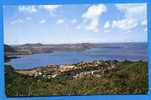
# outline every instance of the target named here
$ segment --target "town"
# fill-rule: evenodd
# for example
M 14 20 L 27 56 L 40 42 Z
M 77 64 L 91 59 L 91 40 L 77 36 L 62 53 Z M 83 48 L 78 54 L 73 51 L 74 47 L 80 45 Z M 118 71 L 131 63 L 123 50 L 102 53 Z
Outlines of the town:
M 106 72 L 116 70 L 118 67 L 118 61 L 114 60 L 115 61 L 106 61 L 94 60 L 96 61 L 82 62 L 81 62 L 77 64 L 71 64 L 55 65 L 51 64 L 49 65 L 37 68 L 30 69 L 26 70 L 19 70 L 15 71 L 23 75 L 36 78 L 41 77 L 50 79 L 49 78 L 65 77 L 72 78 L 79 78 L 89 76 L 98 77 L 102 77 Z

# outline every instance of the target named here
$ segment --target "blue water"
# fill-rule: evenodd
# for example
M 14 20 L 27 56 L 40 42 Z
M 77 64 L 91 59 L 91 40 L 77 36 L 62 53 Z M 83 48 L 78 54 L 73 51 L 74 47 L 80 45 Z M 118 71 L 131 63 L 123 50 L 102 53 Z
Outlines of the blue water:
M 136 61 L 139 60 L 147 60 L 147 46 L 143 45 L 137 45 L 131 46 L 123 45 L 117 48 L 115 47 L 109 47 L 111 48 L 105 47 L 101 47 L 88 49 L 84 51 L 80 52 L 76 51 L 66 51 L 62 52 L 44 53 L 40 54 L 26 55 L 18 56 L 21 58 L 13 59 L 9 62 L 8 63 L 12 65 L 14 68 L 19 69 L 27 69 L 31 68 L 38 67 L 50 64 L 71 64 L 78 63 L 82 61 L 102 60 L 126 60 L 124 59 Z

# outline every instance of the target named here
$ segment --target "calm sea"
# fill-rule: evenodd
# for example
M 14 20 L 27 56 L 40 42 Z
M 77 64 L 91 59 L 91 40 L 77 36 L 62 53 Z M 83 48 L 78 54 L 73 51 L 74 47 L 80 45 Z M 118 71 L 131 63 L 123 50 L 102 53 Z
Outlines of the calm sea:
M 106 46 L 102 46 L 95 48 L 91 48 L 81 52 L 75 51 L 66 51 L 49 53 L 45 53 L 29 55 L 23 55 L 19 57 L 21 58 L 13 59 L 9 62 L 8 63 L 12 65 L 14 68 L 19 69 L 27 69 L 31 68 L 38 67 L 50 64 L 71 64 L 78 63 L 82 61 L 102 60 L 131 60 L 135 61 L 140 60 L 147 60 L 147 44 L 145 43 L 135 43 L 131 44 L 130 43 L 126 44 L 112 44 L 108 47 Z

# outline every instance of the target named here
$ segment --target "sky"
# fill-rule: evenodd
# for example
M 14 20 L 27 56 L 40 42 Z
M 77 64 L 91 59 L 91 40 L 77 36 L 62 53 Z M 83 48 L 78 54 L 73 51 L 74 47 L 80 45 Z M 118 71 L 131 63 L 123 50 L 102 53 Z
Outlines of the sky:
M 34 43 L 51 44 L 74 43 L 99 43 L 134 42 L 147 42 L 147 8 L 145 3 L 136 3 L 131 4 L 130 3 L 126 4 L 81 4 L 47 5 L 28 5 L 8 6 L 4 6 L 4 12 L 3 16 L 4 20 L 3 22 L 4 30 L 4 44 L 19 44 Z

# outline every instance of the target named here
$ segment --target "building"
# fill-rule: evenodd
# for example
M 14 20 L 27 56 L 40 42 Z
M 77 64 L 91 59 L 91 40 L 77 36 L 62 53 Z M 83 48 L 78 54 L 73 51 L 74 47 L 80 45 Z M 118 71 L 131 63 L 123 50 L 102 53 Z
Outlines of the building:
M 62 72 L 66 72 L 71 71 L 77 69 L 75 66 L 71 65 L 60 65 L 60 70 L 58 71 Z

